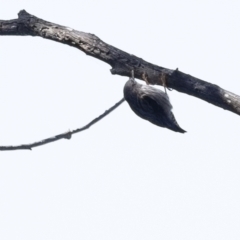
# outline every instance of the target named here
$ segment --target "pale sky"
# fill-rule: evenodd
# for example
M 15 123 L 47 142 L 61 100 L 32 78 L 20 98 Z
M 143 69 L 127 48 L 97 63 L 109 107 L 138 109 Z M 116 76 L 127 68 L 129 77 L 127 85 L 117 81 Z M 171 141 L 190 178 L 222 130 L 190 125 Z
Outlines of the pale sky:
M 88 130 L 73 136 L 71 140 L 63 140 L 27 151 L 0 152 L 0 238 L 4 240 L 22 239 L 27 240 L 63 240 L 67 239 L 102 240 L 177 240 L 240 239 L 240 116 L 216 107 L 201 100 L 175 91 L 169 93 L 175 116 L 179 124 L 188 133 L 180 134 L 156 126 L 136 116 L 131 110 L 126 102 L 108 116 Z M 23 9 L 40 18 L 78 30 L 95 34 L 105 42 L 157 65 L 172 69 L 178 69 L 186 73 L 218 85 L 227 90 L 240 94 L 240 2 L 232 0 L 224 1 L 153 1 L 111 1 L 107 0 L 95 1 L 70 0 L 66 1 L 33 1 L 1 0 L 0 19 L 5 20 L 16 18 L 19 11 Z M 0 61 L 1 71 L 0 94 L 1 121 L 0 128 L 0 145 L 9 145 L 30 143 L 83 126 L 112 106 L 123 97 L 123 87 L 128 78 L 110 75 L 110 66 L 81 52 L 75 48 L 37 37 L 0 37 Z

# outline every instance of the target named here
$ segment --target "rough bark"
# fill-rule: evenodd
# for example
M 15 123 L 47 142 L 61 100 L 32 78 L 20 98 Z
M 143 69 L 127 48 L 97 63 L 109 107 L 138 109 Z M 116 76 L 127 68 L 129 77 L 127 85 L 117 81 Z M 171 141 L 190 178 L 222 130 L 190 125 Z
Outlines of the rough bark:
M 0 20 L 0 35 L 34 36 L 37 36 L 62 43 L 79 49 L 89 55 L 107 63 L 112 66 L 111 73 L 123 76 L 131 76 L 131 70 L 134 70 L 135 77 L 141 80 L 144 80 L 151 84 L 163 85 L 165 80 L 167 87 L 171 88 L 186 94 L 197 97 L 210 103 L 239 115 L 240 113 L 240 96 L 225 90 L 214 84 L 201 80 L 178 70 L 172 70 L 155 65 L 145 61 L 142 59 L 118 49 L 104 42 L 99 38 L 93 34 L 81 32 L 76 30 L 40 19 L 23 10 L 18 13 L 19 18 L 11 20 Z

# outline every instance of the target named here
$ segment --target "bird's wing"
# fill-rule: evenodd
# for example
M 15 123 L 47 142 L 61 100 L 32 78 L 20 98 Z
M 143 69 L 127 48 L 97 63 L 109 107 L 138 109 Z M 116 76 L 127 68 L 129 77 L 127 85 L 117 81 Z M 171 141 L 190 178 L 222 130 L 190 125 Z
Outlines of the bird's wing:
M 156 125 L 168 128 L 174 131 L 183 133 L 187 132 L 181 128 L 177 122 L 174 115 L 171 110 L 172 109 L 168 107 L 165 105 L 156 103 L 158 102 L 150 95 L 144 94 L 146 95 L 142 95 L 142 97 L 141 106 L 146 110 L 145 115 L 146 116 L 151 118 L 151 122 L 155 123 Z M 170 104 L 171 107 L 170 101 L 166 102 L 164 103 L 166 104 Z
M 153 107 L 155 111 L 158 109 L 166 110 L 166 112 L 167 112 L 171 111 L 172 107 L 172 106 L 169 99 L 167 94 L 160 90 L 152 87 L 143 85 L 140 91 L 140 95 L 139 95 L 143 103 L 148 109 L 153 109 Z

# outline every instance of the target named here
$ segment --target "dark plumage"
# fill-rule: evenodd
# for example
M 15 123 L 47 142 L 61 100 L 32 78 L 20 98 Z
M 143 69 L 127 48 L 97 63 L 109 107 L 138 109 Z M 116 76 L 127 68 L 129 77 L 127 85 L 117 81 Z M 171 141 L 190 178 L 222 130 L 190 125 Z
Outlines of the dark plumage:
M 133 111 L 140 117 L 144 119 L 149 121 L 157 126 L 164 127 L 176 132 L 185 133 L 186 131 L 181 128 L 178 124 L 172 112 L 172 106 L 170 102 L 167 94 L 160 90 L 150 86 L 137 83 L 134 78 L 130 78 L 126 83 L 124 87 L 124 97 Z

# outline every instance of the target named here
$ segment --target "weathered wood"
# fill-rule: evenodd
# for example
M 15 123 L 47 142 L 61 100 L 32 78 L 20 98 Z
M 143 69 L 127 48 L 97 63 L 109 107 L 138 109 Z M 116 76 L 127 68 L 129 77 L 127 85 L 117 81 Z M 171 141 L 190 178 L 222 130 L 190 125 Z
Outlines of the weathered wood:
M 135 77 L 139 79 L 144 80 L 151 84 L 164 85 L 163 79 L 165 79 L 167 87 L 171 88 L 183 93 L 199 98 L 224 109 L 240 115 L 240 97 L 233 93 L 227 91 L 214 84 L 204 81 L 179 71 L 180 70 L 172 70 L 149 63 L 138 57 L 131 55 L 104 42 L 99 38 L 93 34 L 81 32 L 70 28 L 42 20 L 22 10 L 18 13 L 19 18 L 11 20 L 0 20 L 0 35 L 34 36 L 37 36 L 62 43 L 79 49 L 89 55 L 107 63 L 112 66 L 111 73 L 123 76 L 130 76 L 131 70 L 134 70 Z
M 26 144 L 17 145 L 13 146 L 0 146 L 0 151 L 4 151 L 21 150 L 32 150 L 32 148 L 33 148 L 47 144 L 53 142 L 63 139 L 67 139 L 70 140 L 73 134 L 75 134 L 83 131 L 88 129 L 93 125 L 105 117 L 109 114 L 119 106 L 126 100 L 123 98 L 113 106 L 107 110 L 102 114 L 96 118 L 94 119 L 86 125 L 80 128 L 60 134 L 32 143 Z

